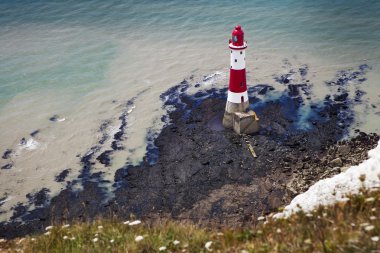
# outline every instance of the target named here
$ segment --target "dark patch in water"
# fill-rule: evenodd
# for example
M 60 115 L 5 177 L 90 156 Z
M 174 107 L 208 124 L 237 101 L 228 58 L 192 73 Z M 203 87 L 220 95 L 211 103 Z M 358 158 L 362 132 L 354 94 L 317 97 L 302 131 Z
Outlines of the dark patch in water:
M 290 81 L 290 76 L 293 74 L 283 74 L 285 75 L 275 76 L 274 79 L 275 81 L 281 84 L 288 84 Z
M 53 115 L 53 116 L 49 118 L 50 121 L 55 122 L 59 121 L 60 117 L 60 116 L 56 114 L 57 115 Z
M 9 163 L 1 167 L 1 169 L 6 170 L 8 170 L 12 168 L 13 166 L 13 164 L 11 163 Z
M 8 149 L 3 153 L 2 158 L 5 159 L 9 159 L 13 151 L 11 150 L 13 149 Z
M 349 94 L 346 92 L 345 93 L 338 95 L 334 95 L 334 101 L 342 102 L 347 100 Z
M 42 188 L 41 190 L 33 194 L 30 193 L 25 196 L 29 199 L 30 203 L 34 203 L 37 206 L 43 206 L 48 203 L 48 194 L 50 191 L 50 190 L 46 188 Z
M 111 150 L 107 150 L 103 152 L 96 158 L 99 162 L 107 167 L 109 167 L 111 164 L 111 160 L 110 155 L 111 155 L 113 151 Z
M 355 102 L 361 102 L 362 97 L 367 93 L 361 90 L 357 89 L 355 92 Z
M 26 139 L 23 137 L 20 141 L 20 145 L 26 145 L 27 143 Z
M 102 136 L 100 140 L 99 139 L 99 144 L 103 144 L 107 141 L 109 137 L 106 131 L 107 131 L 107 129 L 111 123 L 111 121 L 109 120 L 104 121 L 101 125 L 100 124 L 99 130 L 102 134 Z
M 122 141 L 125 134 L 125 129 L 127 125 L 128 113 L 129 115 L 128 110 L 131 110 L 135 100 L 136 100 L 137 96 L 127 101 L 126 106 L 126 108 L 119 118 L 119 119 L 121 123 L 120 124 L 119 131 L 116 132 L 113 137 L 114 140 L 112 141 L 111 148 L 114 150 L 122 150 L 125 148 L 124 147 L 121 142 Z
M 267 84 L 258 84 L 253 86 L 252 86 L 247 89 L 247 90 L 250 95 L 256 93 L 259 95 L 266 95 L 268 91 L 272 91 L 276 89 L 272 86 Z
M 56 176 L 55 179 L 56 182 L 64 182 L 66 178 L 71 170 L 72 169 L 65 169 Z
M 296 97 L 300 95 L 299 88 L 305 87 L 307 85 L 305 84 L 292 84 L 288 85 L 288 95 L 291 97 Z
M 302 66 L 304 67 L 299 68 L 299 72 L 302 78 L 305 78 L 308 72 L 308 66 L 306 65 Z
M 32 137 L 34 137 L 41 132 L 40 131 L 39 129 L 36 130 L 30 133 L 31 138 Z

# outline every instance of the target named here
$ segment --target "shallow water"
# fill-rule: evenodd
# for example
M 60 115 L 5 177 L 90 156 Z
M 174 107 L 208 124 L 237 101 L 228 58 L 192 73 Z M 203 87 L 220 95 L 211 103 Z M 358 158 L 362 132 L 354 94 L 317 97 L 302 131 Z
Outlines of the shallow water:
M 120 124 L 118 117 L 125 109 L 125 103 L 130 99 L 137 96 L 129 113 L 126 134 L 127 138 L 122 140 L 125 150 L 115 153 L 110 167 L 96 165 L 96 170 L 105 172 L 104 177 L 112 182 L 114 171 L 127 163 L 138 164 L 146 151 L 148 129 L 159 129 L 162 125 L 160 118 L 164 112 L 161 108 L 160 93 L 192 75 L 206 89 L 213 85 L 220 86 L 227 85 L 229 57 L 227 42 L 231 31 L 237 23 L 242 24 L 248 42 L 247 59 L 248 85 L 261 84 L 277 85 L 272 75 L 285 74 L 306 64 L 309 68 L 307 77 L 314 86 L 312 101 L 323 99 L 327 89 L 323 82 L 333 79 L 337 71 L 356 68 L 364 62 L 373 68 L 366 74 L 367 80 L 360 84 L 360 89 L 366 92 L 362 104 L 355 107 L 357 113 L 355 127 L 368 132 L 379 132 L 380 92 L 378 87 L 380 55 L 380 3 L 374 0 L 365 2 L 353 1 L 251 1 L 246 3 L 226 1 L 203 1 L 80 1 L 53 2 L 49 1 L 1 1 L 0 6 L 0 87 L 0 150 L 13 149 L 11 159 L 1 159 L 0 166 L 13 162 L 13 169 L 0 171 L 0 194 L 6 198 L 0 210 L 7 211 L 18 202 L 26 200 L 25 194 L 48 187 L 52 196 L 66 185 L 54 181 L 55 176 L 64 169 L 71 168 L 67 181 L 77 177 L 81 169 L 80 158 L 98 142 L 102 135 L 98 128 L 105 121 L 109 122 L 106 132 L 113 135 Z M 215 73 L 220 73 L 217 77 L 202 82 L 203 76 Z M 53 122 L 48 119 L 56 114 L 65 121 Z M 18 144 L 23 137 L 29 142 L 27 146 Z M 9 212 L 2 215 L 2 221 L 11 217 Z M 39 133 L 31 138 L 30 133 L 38 129 Z

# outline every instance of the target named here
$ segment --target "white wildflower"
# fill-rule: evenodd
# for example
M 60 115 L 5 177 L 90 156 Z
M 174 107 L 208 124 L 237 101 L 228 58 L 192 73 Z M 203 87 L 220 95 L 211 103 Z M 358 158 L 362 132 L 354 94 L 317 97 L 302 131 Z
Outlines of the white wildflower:
M 218 231 L 217 236 L 223 236 L 224 234 L 225 233 L 219 232 Z
M 257 220 L 260 221 L 265 220 L 265 217 L 264 216 L 260 216 L 260 218 L 259 216 Z
M 6 239 L 1 238 L 0 241 L 0 243 L 3 243 L 7 241 Z
M 205 243 L 205 247 L 207 251 L 212 251 L 211 247 L 212 243 L 212 241 L 209 241 Z
M 35 238 L 31 238 L 31 241 L 36 241 L 36 239 Z
M 166 246 L 161 246 L 159 249 L 159 251 L 165 251 L 167 249 Z
M 74 236 L 69 239 L 71 240 L 75 240 L 76 238 Z
M 249 251 L 245 250 L 241 250 L 240 253 L 249 253 Z
M 51 234 L 51 232 L 49 231 L 43 234 L 47 236 Z
M 311 213 L 307 213 L 306 216 L 309 217 L 313 217 L 313 214 Z
M 305 242 L 303 243 L 307 244 L 311 244 L 312 243 L 311 239 L 307 239 L 303 241 Z
M 92 240 L 94 243 L 98 242 L 99 239 L 96 237 Z
M 372 225 L 368 225 L 370 226 L 366 226 L 365 229 L 364 227 L 365 231 L 370 231 L 374 229 L 375 227 Z
M 282 232 L 280 228 L 279 227 L 276 231 L 277 233 L 281 233 Z
M 140 235 L 139 235 L 135 237 L 135 241 L 138 242 L 139 242 L 144 239 L 144 237 Z
M 130 221 L 129 226 L 133 226 L 136 225 L 141 224 L 141 221 L 140 220 L 136 220 L 136 221 L 131 222 Z
M 63 240 L 65 240 L 69 239 L 68 236 L 64 235 L 66 236 L 63 236 Z
M 112 239 L 111 238 L 110 243 L 114 243 L 114 239 Z
M 364 223 L 360 224 L 361 227 L 365 227 L 371 225 L 368 223 Z
M 100 225 L 97 227 L 99 230 L 103 229 L 103 227 L 104 226 Z
M 372 220 L 376 220 L 377 219 L 376 216 L 370 216 L 369 219 Z
M 374 208 L 371 209 L 372 212 L 375 212 L 376 210 L 375 206 Z
M 62 226 L 62 228 L 66 228 L 70 227 L 70 224 L 66 224 Z
M 370 198 L 366 198 L 365 201 L 366 202 L 372 202 L 376 199 L 373 197 L 368 197 Z
M 44 229 L 47 231 L 50 230 L 55 226 L 48 226 Z
M 131 222 L 128 221 L 123 222 L 124 225 L 127 225 Z
M 374 236 L 370 238 L 372 239 L 371 240 L 375 242 L 378 242 L 379 240 L 379 236 Z
M 327 216 L 327 213 L 324 213 L 322 214 L 324 218 L 325 217 Z
M 180 241 L 176 240 L 175 241 L 174 239 L 173 244 L 176 245 L 180 244 Z

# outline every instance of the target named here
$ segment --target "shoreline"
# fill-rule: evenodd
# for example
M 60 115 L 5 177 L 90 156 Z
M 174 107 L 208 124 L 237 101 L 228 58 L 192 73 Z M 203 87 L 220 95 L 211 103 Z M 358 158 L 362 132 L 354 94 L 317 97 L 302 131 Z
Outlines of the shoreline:
M 350 98 L 345 87 L 348 81 L 354 79 L 362 79 L 366 69 L 359 68 L 359 72 L 348 74 L 343 72 L 328 84 L 338 88 L 338 92 L 325 98 L 322 102 L 310 105 L 312 112 L 308 114 L 305 129 L 300 129 L 301 116 L 296 113 L 301 111 L 312 90 L 306 79 L 307 69 L 299 69 L 300 75 L 304 77 L 304 83 L 293 83 L 288 74 L 278 76 L 276 80 L 289 88 L 281 96 L 266 100 L 258 97 L 269 95 L 276 90 L 273 86 L 262 84 L 249 88 L 250 103 L 261 119 L 261 131 L 257 135 L 243 137 L 223 128 L 221 122 L 225 104 L 226 89 L 211 89 L 190 95 L 186 93 L 191 85 L 185 80 L 161 95 L 166 107 L 175 108 L 160 120 L 168 123 L 156 137 L 154 132 L 148 135 L 147 155 L 139 166 L 127 166 L 116 171 L 114 183 L 114 197 L 110 199 L 101 184 L 112 182 L 102 180 L 102 172 L 91 172 L 94 158 L 103 164 L 112 162 L 110 154 L 119 148 L 117 141 L 124 136 L 123 130 L 127 120 L 123 113 L 120 117 L 122 125 L 112 140 L 113 150 L 106 150 L 99 154 L 95 145 L 85 156 L 81 157 L 82 171 L 77 180 L 82 182 L 83 190 L 79 191 L 73 188 L 76 182 L 67 182 L 67 187 L 56 196 L 49 200 L 47 196 L 48 189 L 43 189 L 36 194 L 29 196 L 30 204 L 38 207 L 30 212 L 24 204 L 16 207 L 12 219 L 21 218 L 23 222 L 14 221 L 0 224 L 0 237 L 10 238 L 43 231 L 45 227 L 53 223 L 68 222 L 75 220 L 87 221 L 99 217 L 109 217 L 128 218 L 133 215 L 146 220 L 165 218 L 194 221 L 204 226 L 244 226 L 256 222 L 258 216 L 274 211 L 291 200 L 296 194 L 304 191 L 318 180 L 339 173 L 344 167 L 360 163 L 367 155 L 367 151 L 375 146 L 379 138 L 376 134 L 368 134 L 360 132 L 349 140 L 340 141 L 347 133 L 353 121 L 352 103 L 361 97 Z M 253 159 L 246 145 L 247 140 L 254 148 L 259 157 Z M 57 180 L 64 181 L 68 171 L 63 173 Z M 127 111 L 132 102 L 127 104 Z

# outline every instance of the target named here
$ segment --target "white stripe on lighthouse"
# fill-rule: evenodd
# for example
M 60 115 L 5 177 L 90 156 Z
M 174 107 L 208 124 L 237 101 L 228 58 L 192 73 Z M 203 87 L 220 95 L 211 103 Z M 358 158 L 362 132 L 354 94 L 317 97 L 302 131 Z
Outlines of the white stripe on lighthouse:
M 242 92 L 238 93 L 232 92 L 233 91 L 228 91 L 228 96 L 227 100 L 228 102 L 237 103 L 241 103 L 242 101 L 241 97 L 242 98 L 243 96 L 243 102 L 249 101 L 248 100 L 248 95 L 247 91 Z
M 230 65 L 232 69 L 238 70 L 245 69 L 245 50 L 233 50 L 231 49 Z

